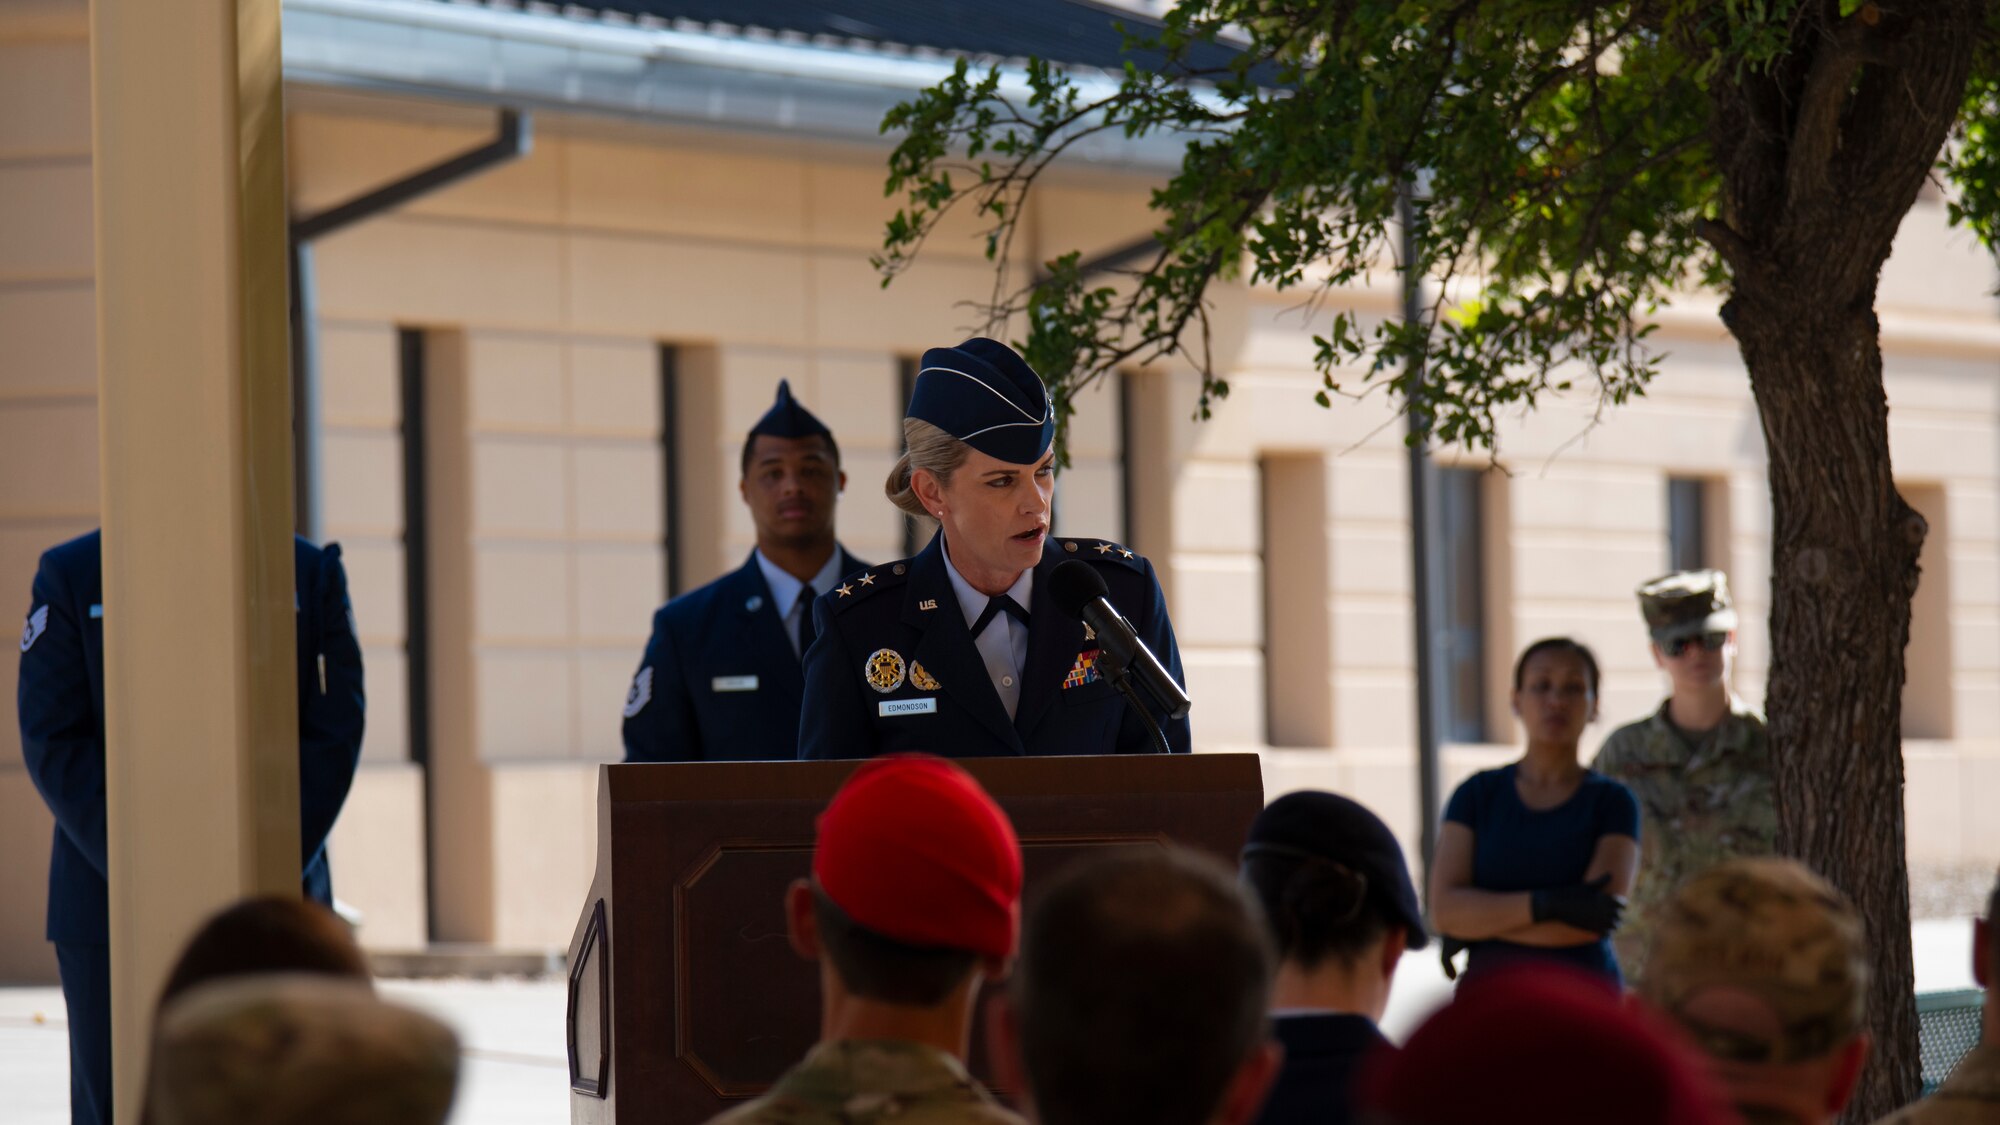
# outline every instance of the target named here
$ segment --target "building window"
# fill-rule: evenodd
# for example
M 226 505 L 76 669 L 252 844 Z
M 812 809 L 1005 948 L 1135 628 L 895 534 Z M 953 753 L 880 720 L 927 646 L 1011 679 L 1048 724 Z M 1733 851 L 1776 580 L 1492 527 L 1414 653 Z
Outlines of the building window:
M 1482 470 L 1442 466 L 1436 470 L 1436 496 L 1440 541 L 1436 556 L 1442 572 L 1438 654 L 1445 741 L 1480 742 L 1487 741 L 1486 702 L 1488 634 L 1486 619 L 1486 536 L 1484 503 L 1485 481 Z
M 1707 540 L 1708 516 L 1708 482 L 1698 478 L 1670 477 L 1667 483 L 1667 527 L 1668 569 L 1672 571 L 1693 570 L 1708 566 L 1711 557 Z
M 424 768 L 430 760 L 429 689 L 430 685 L 428 581 L 429 551 L 426 455 L 425 332 L 419 328 L 398 329 L 398 371 L 400 387 L 404 530 L 404 572 L 408 740 L 411 761 Z
M 682 403 L 679 379 L 680 351 L 673 343 L 659 346 L 661 468 L 662 472 L 662 543 L 667 597 L 672 598 L 683 592 L 682 556 L 679 548 L 682 538 L 684 511 L 679 486 L 682 476 L 679 463 L 678 420 Z
M 916 357 L 900 356 L 897 361 L 900 394 L 896 404 L 892 448 L 895 456 L 899 458 L 904 450 L 903 422 L 907 406 L 913 394 L 919 369 L 919 361 Z M 936 527 L 935 522 L 903 514 L 902 519 L 902 554 L 907 558 L 916 556 L 927 543 Z
M 1266 740 L 1275 747 L 1330 747 L 1334 741 L 1332 689 L 1333 622 L 1329 611 L 1330 555 L 1327 522 L 1329 508 L 1327 459 L 1318 455 L 1265 455 L 1260 464 L 1266 718 Z

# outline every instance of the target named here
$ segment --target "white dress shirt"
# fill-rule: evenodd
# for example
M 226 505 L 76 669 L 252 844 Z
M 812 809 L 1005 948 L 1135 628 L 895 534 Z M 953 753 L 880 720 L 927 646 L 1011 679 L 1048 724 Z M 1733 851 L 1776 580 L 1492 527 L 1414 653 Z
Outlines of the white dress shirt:
M 799 594 L 807 585 L 774 563 L 758 549 L 754 555 L 772 596 L 774 607 L 780 615 L 785 634 L 796 654 L 802 658 L 803 654 L 799 649 L 799 625 L 803 612 L 809 612 L 809 608 L 802 608 L 798 602 Z M 841 576 L 841 565 L 844 552 L 837 542 L 833 553 L 810 583 L 814 598 L 831 589 Z

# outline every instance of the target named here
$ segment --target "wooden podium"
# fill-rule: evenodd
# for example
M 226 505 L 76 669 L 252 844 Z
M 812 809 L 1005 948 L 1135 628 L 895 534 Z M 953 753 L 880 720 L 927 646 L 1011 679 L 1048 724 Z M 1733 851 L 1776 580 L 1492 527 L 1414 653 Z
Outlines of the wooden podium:
M 815 1042 L 820 1011 L 817 968 L 794 955 L 786 936 L 784 888 L 809 872 L 817 816 L 858 761 L 606 765 L 600 771 L 596 873 L 569 949 L 567 1036 L 573 1123 L 695 1125 L 764 1090 Z M 1060 865 L 1092 849 L 1173 842 L 1203 849 L 1232 864 L 1262 803 L 1261 767 L 1255 754 L 970 759 L 962 761 L 1010 815 L 1023 847 L 1028 894 Z M 973 1072 L 987 1074 L 976 1035 Z

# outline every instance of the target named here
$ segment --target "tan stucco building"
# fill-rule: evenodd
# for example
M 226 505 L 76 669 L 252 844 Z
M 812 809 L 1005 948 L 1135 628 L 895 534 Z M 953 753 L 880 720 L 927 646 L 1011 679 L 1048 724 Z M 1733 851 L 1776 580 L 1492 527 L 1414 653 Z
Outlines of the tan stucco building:
M 368 666 L 369 726 L 363 768 L 330 846 L 337 894 L 362 912 L 364 941 L 383 950 L 459 941 L 538 950 L 565 945 L 593 863 L 595 766 L 619 757 L 619 709 L 657 603 L 733 568 L 752 546 L 750 520 L 734 495 L 736 446 L 782 376 L 837 432 L 852 482 L 841 508 L 842 539 L 867 559 L 902 555 L 908 531 L 878 489 L 896 451 L 906 363 L 927 346 L 960 338 L 991 271 L 966 226 L 933 238 L 916 270 L 883 291 L 867 264 L 887 213 L 879 113 L 949 65 L 923 51 L 543 9 L 405 0 L 294 0 L 286 5 L 290 190 L 295 213 L 310 214 L 485 140 L 497 105 L 536 111 L 529 155 L 321 240 L 314 248 L 325 535 L 344 544 Z M 1137 371 L 1085 398 L 1059 494 L 1058 532 L 1130 541 L 1160 567 L 1188 669 L 1197 748 L 1262 751 L 1269 789 L 1322 785 L 1368 801 L 1414 845 L 1417 830 L 1408 486 L 1401 428 L 1380 396 L 1315 408 L 1309 324 L 1288 295 L 1234 289 L 1218 301 L 1232 392 L 1209 423 L 1192 422 L 1196 379 L 1183 369 Z M 1507 755 L 1506 678 L 1514 650 L 1542 634 L 1573 633 L 1595 646 L 1606 667 L 1603 732 L 1650 709 L 1660 694 L 1630 590 L 1677 559 L 1727 567 L 1746 614 L 1737 687 L 1755 700 L 1767 662 L 1768 522 L 1762 439 L 1743 370 L 1710 305 L 1694 299 L 1666 316 L 1667 372 L 1646 397 L 1591 426 L 1592 401 L 1551 401 L 1505 430 L 1498 474 L 1466 455 L 1446 474 L 1451 780 Z M 1906 714 L 1910 856 L 1922 878 L 2000 857 L 2000 650 L 2000 329 L 1992 259 L 1926 200 L 1908 218 L 1879 298 L 1898 481 L 1933 526 L 1913 632 Z M 95 524 L 98 501 L 87 29 L 79 2 L 0 1 L 0 595 L 24 607 L 38 552 Z M 1075 162 L 1040 192 L 1022 260 L 1113 248 L 1144 234 L 1162 152 L 1134 147 Z M 40 937 L 50 819 L 21 766 L 8 691 L 0 719 L 0 980 L 53 979 L 53 957 Z M 1351 295 L 1356 306 L 1394 313 L 1388 288 Z

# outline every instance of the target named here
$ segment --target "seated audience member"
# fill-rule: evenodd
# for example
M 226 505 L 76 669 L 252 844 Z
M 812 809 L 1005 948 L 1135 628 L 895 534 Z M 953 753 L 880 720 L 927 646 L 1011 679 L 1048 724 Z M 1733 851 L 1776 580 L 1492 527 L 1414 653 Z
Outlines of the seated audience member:
M 1802 865 L 1787 859 L 1763 857 L 1730 859 L 1690 878 L 1668 901 L 1657 922 L 1638 992 L 1693 1037 L 1716 1081 L 1750 1125 L 1816 1125 L 1835 1119 L 1851 1097 L 1870 1045 L 1862 1023 L 1870 973 L 1861 920 L 1841 893 Z
M 308 900 L 264 895 L 243 900 L 211 917 L 188 943 L 170 973 L 157 1006 L 160 1010 L 181 994 L 201 984 L 224 978 L 274 973 L 310 973 L 346 978 L 368 986 L 372 978 L 366 959 L 346 923 L 324 905 Z
M 1140 847 L 1078 861 L 1058 875 L 1040 896 L 1024 928 L 1021 957 L 1007 1002 L 994 1004 L 988 1027 L 1000 1083 L 1021 1091 L 1024 1112 L 1041 1125 L 1241 1125 L 1254 1120 L 1279 1064 L 1280 1050 L 1270 1038 L 1266 1013 L 1274 960 L 1255 905 L 1224 867 L 1181 850 Z
M 1351 1080 L 1364 1054 L 1387 1043 L 1377 1026 L 1386 1008 L 1393 977 L 1405 949 L 1422 949 L 1427 941 L 1417 897 L 1401 848 L 1387 826 L 1363 805 L 1331 793 L 1304 790 L 1277 798 L 1255 819 L 1242 855 L 1241 877 L 1261 903 L 1280 957 L 1271 1002 L 1275 1033 L 1284 1050 L 1284 1062 L 1259 1119 L 1261 1125 L 1340 1125 L 1351 1120 Z
M 819 819 L 811 879 L 793 884 L 785 903 L 792 947 L 821 968 L 822 1016 L 819 1043 L 762 1097 L 715 1119 L 715 1125 L 865 1125 L 879 1121 L 908 1125 L 1018 1125 L 1019 1119 L 994 1101 L 964 1068 L 973 1006 L 984 981 L 1004 977 L 1017 940 L 1022 859 L 1010 821 L 970 775 L 942 758 L 895 754 L 860 765 Z
M 1929 1097 L 1881 1121 L 1880 1125 L 1975 1125 L 2000 1121 L 2000 990 L 1996 990 L 1994 972 L 2000 965 L 2000 881 L 1996 881 L 1984 918 L 1975 920 L 1972 958 L 1974 979 L 1985 991 L 1980 1042 L 1957 1065 L 1943 1085 Z
M 194 934 L 171 970 L 155 1007 L 155 1024 L 176 998 L 205 984 L 224 979 L 261 975 L 300 973 L 342 978 L 371 989 L 372 979 L 365 958 L 345 922 L 326 907 L 314 901 L 276 896 L 247 898 L 215 914 Z M 147 1125 L 158 1125 L 149 1114 L 143 1118 Z
M 147 1108 L 150 1120 L 162 1125 L 442 1125 L 449 1113 L 458 1073 L 458 1045 L 452 1031 L 431 1017 L 382 1001 L 360 982 L 321 975 L 267 975 L 215 981 L 192 989 L 169 1004 L 158 1022 Z
M 1364 1120 L 1376 1125 L 1484 1125 L 1501 1122 L 1534 1122 L 1541 1125 L 1719 1125 L 1735 1120 L 1691 1053 L 1655 1016 L 1604 988 L 1597 977 L 1566 966 L 1526 963 L 1487 974 L 1463 984 L 1452 1002 L 1424 1023 L 1401 1050 L 1386 1050 L 1370 1057 L 1357 1080 L 1356 1102 Z

